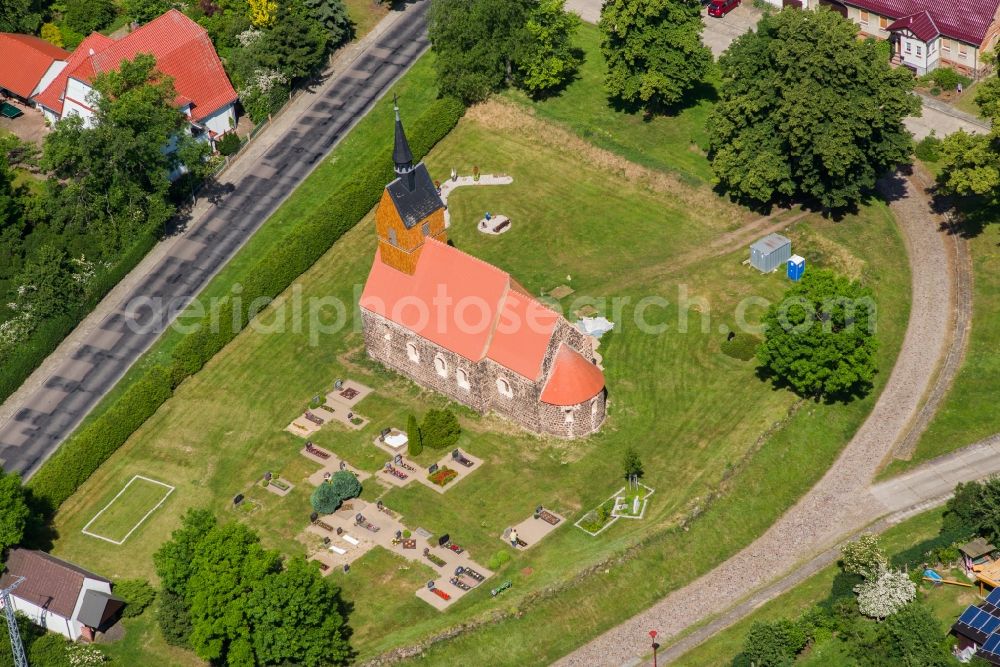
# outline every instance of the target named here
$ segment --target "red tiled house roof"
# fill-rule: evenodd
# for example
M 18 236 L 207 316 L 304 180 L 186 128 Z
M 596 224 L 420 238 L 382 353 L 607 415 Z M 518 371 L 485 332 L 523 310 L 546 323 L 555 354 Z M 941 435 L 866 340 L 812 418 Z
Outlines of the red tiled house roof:
M 0 86 L 22 98 L 28 99 L 53 62 L 65 60 L 69 56 L 68 52 L 34 36 L 11 33 L 0 33 Z
M 897 20 L 886 28 L 890 32 L 906 29 L 913 33 L 917 38 L 925 42 L 929 42 L 937 37 L 941 34 L 931 16 L 926 11 L 906 17 Z
M 151 54 L 156 58 L 157 70 L 173 78 L 177 96 L 175 103 L 179 106 L 193 105 L 192 118 L 198 122 L 236 100 L 237 95 L 224 71 L 222 64 L 205 30 L 179 11 L 172 9 L 164 14 L 119 40 L 99 45 L 97 38 L 85 51 L 82 44 L 73 55 L 83 51 L 75 66 L 67 68 L 67 77 L 58 77 L 39 97 L 49 101 L 65 93 L 66 78 L 71 77 L 90 84 L 96 74 L 117 70 L 123 60 L 133 60 L 137 54 Z M 58 110 L 46 103 L 47 107 Z
M 845 4 L 875 13 L 895 20 L 911 18 L 925 34 L 930 34 L 931 27 L 927 23 L 928 18 L 938 33 L 946 37 L 977 46 L 983 43 L 993 22 L 1000 0 L 842 0 Z M 926 19 L 917 17 L 923 13 L 928 14 Z
M 35 101 L 56 113 L 61 115 L 63 108 L 63 98 L 70 73 L 79 71 L 81 74 L 85 72 L 88 79 L 93 76 L 92 68 L 88 70 L 91 51 L 95 53 L 104 49 L 114 43 L 112 39 L 95 32 L 84 39 L 68 58 L 67 65 L 53 81 L 40 94 L 36 96 Z

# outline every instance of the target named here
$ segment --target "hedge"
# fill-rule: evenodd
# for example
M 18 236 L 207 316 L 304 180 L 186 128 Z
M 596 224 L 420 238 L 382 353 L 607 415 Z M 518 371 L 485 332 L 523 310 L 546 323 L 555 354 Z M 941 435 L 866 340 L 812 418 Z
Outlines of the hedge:
M 0 364 L 0 403 L 5 400 L 18 389 L 31 374 L 97 305 L 105 295 L 131 271 L 155 245 L 158 239 L 157 233 L 149 232 L 141 236 L 110 271 L 98 275 L 87 291 L 89 296 L 65 314 L 42 321 L 23 344 L 19 346 L 15 354 Z
M 182 381 L 199 370 L 248 323 L 248 311 L 238 313 L 238 327 L 220 327 L 213 333 L 211 313 L 205 316 L 197 329 L 180 341 L 173 351 L 170 366 L 153 366 L 114 401 L 105 413 L 73 434 L 26 484 L 43 504 L 53 511 L 66 500 L 167 400 Z M 385 186 L 393 177 L 391 151 L 385 150 L 356 168 L 349 184 L 336 191 L 307 219 L 247 269 L 243 276 L 242 303 L 248 305 L 259 297 L 275 298 L 330 249 L 333 243 L 362 219 L 377 203 Z M 458 100 L 446 98 L 435 101 L 412 125 L 407 132 L 414 158 L 419 160 L 456 125 L 465 109 Z M 233 302 L 226 302 L 220 309 L 217 322 L 233 321 Z

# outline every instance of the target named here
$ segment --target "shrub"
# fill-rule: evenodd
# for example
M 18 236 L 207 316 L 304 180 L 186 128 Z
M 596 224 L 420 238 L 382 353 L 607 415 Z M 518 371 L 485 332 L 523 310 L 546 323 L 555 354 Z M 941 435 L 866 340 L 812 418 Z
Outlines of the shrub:
M 412 457 L 416 457 L 423 451 L 422 438 L 418 424 L 415 416 L 411 414 L 408 418 L 407 426 L 408 448 L 408 454 Z
M 69 643 L 63 636 L 53 632 L 48 632 L 31 642 L 26 651 L 31 665 L 47 667 L 72 667 L 67 652 Z
M 943 141 L 932 134 L 928 136 L 916 143 L 914 153 L 917 158 L 926 162 L 936 162 L 941 158 L 940 149 Z
M 242 144 L 242 140 L 237 136 L 235 132 L 228 132 L 216 141 L 216 147 L 220 154 L 227 156 L 233 155 L 238 152 Z
M 241 311 L 236 320 L 238 327 L 218 327 L 219 331 L 212 333 L 212 314 L 205 315 L 197 331 L 183 338 L 171 353 L 172 361 L 170 367 L 154 366 L 122 394 L 103 415 L 75 433 L 33 476 L 28 486 L 53 510 L 70 496 L 171 394 L 173 389 L 203 366 L 248 323 L 247 312 Z M 318 206 L 306 222 L 295 229 L 250 267 L 243 277 L 243 303 L 248 305 L 260 297 L 275 297 L 325 253 L 333 243 L 362 219 L 378 201 L 384 187 L 393 177 L 391 151 L 387 149 L 359 167 L 348 185 L 332 193 L 323 205 Z M 414 159 L 420 159 L 456 125 L 464 111 L 462 103 L 448 97 L 436 101 L 414 122 L 408 136 Z M 6 361 L 0 379 L 0 396 L 9 395 L 74 326 L 84 313 L 75 320 L 63 322 L 54 342 L 50 342 L 28 367 L 9 373 Z M 100 286 L 102 296 L 127 273 L 126 264 L 134 266 L 156 241 L 153 235 L 132 248 L 132 252 L 113 272 L 96 281 Z M 218 312 L 219 322 L 233 321 L 233 302 L 226 302 Z
M 765 622 L 757 621 L 753 623 L 744 641 L 743 656 L 750 660 L 751 664 L 761 667 L 781 666 L 791 664 L 796 656 L 805 646 L 808 641 L 808 637 L 801 627 L 796 623 L 787 619 L 781 619 L 774 622 Z
M 160 595 L 157 607 L 157 621 L 165 641 L 169 644 L 182 647 L 189 647 L 189 640 L 192 629 L 190 610 L 182 596 L 169 590 L 164 589 Z
M 323 482 L 314 490 L 310 498 L 311 505 L 314 510 L 321 514 L 330 514 L 336 511 L 339 507 L 341 503 L 341 498 L 337 491 L 330 482 Z
M 950 91 L 956 90 L 959 84 L 965 86 L 972 82 L 970 79 L 961 75 L 955 69 L 944 67 L 940 67 L 925 75 L 925 78 L 934 83 L 937 88 Z
M 63 47 L 63 42 L 62 35 L 58 27 L 53 23 L 46 23 L 42 25 L 40 34 L 41 38 L 57 47 Z
M 443 449 L 451 447 L 458 442 L 461 432 L 461 428 L 454 414 L 449 410 L 430 409 L 426 414 L 420 429 L 423 444 L 434 449 Z
M 114 593 L 125 601 L 126 605 L 123 610 L 122 617 L 129 618 L 139 616 L 156 599 L 156 591 L 146 580 L 138 579 L 120 581 L 114 585 Z
M 511 555 L 506 551 L 498 551 L 491 556 L 487 564 L 489 569 L 495 572 L 499 570 L 504 565 L 511 560 Z
M 759 337 L 748 333 L 741 333 L 736 334 L 733 338 L 725 341 L 721 345 L 721 351 L 729 357 L 743 361 L 748 361 L 752 359 L 756 356 L 757 349 L 760 345 L 762 341 Z

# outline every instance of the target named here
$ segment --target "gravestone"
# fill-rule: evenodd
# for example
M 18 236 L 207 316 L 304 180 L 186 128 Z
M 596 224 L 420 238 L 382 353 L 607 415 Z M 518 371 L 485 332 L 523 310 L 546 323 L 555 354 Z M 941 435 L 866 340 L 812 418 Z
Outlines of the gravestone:
M 438 542 L 439 546 L 443 546 L 449 542 L 450 540 L 450 535 L 448 534 L 443 534 L 443 535 L 439 537 Z
M 238 494 L 233 498 L 233 502 L 234 506 L 239 504 L 243 502 L 244 498 L 244 494 Z

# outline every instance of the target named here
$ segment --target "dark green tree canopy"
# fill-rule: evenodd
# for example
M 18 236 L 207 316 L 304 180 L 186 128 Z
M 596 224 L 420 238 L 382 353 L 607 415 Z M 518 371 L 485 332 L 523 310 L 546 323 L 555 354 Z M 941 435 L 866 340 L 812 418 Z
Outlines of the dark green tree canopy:
M 765 340 L 758 350 L 758 359 L 776 378 L 803 396 L 824 396 L 828 398 L 845 398 L 866 393 L 871 387 L 877 369 L 875 355 L 877 344 L 875 333 L 877 310 L 871 290 L 827 270 L 815 270 L 806 274 L 802 280 L 787 291 L 782 302 L 772 305 L 764 317 Z
M 602 35 L 602 49 L 607 65 L 606 88 L 611 98 L 652 111 L 678 106 L 694 87 L 703 81 L 712 60 L 710 50 L 701 43 L 701 3 L 697 0 L 607 0 L 604 4 L 599 25 Z
M 749 660 L 751 664 L 761 667 L 784 667 L 793 663 L 796 655 L 805 647 L 808 637 L 804 630 L 796 622 L 785 619 L 780 619 L 774 622 L 754 621 L 744 641 L 743 656 Z
M 37 31 L 41 23 L 41 14 L 38 10 L 37 4 L 32 0 L 3 0 L 0 4 L 0 32 L 13 32 L 33 34 Z
M 83 35 L 87 35 L 93 31 L 103 28 L 111 23 L 117 14 L 117 10 L 113 0 L 65 0 L 64 22 L 70 29 Z
M 123 0 L 123 6 L 127 15 L 140 24 L 144 24 L 163 14 L 170 9 L 172 5 L 169 0 Z
M 874 186 L 878 177 L 909 159 L 912 141 L 902 119 L 920 113 L 920 101 L 912 94 L 913 78 L 905 68 L 891 69 L 874 42 L 857 40 L 858 27 L 833 12 L 788 9 L 763 16 L 755 31 L 740 36 L 719 60 L 722 76 L 721 99 L 709 121 L 710 145 L 709 157 L 719 184 L 737 198 L 766 204 L 777 200 L 804 200 L 832 209 L 842 209 L 858 203 Z
M 633 477 L 642 477 L 644 473 L 642 462 L 638 453 L 634 448 L 629 447 L 624 454 L 622 463 L 624 476 L 627 479 Z
M 565 11 L 565 0 L 539 0 L 536 7 L 529 12 L 525 28 L 526 41 L 518 63 L 518 85 L 533 94 L 539 95 L 553 91 L 569 81 L 581 62 L 581 56 L 572 46 L 572 40 L 582 21 L 577 14 Z
M 456 444 L 461 434 L 461 428 L 455 415 L 449 410 L 430 409 L 427 413 L 420 428 L 423 445 L 435 449 L 449 448 Z
M 528 15 L 537 0 L 432 0 L 429 16 L 429 35 L 436 56 L 435 61 L 441 93 L 459 98 L 467 103 L 481 101 L 511 81 L 517 59 L 527 40 L 525 29 Z
M 299 557 L 284 563 L 277 552 L 265 549 L 254 531 L 242 523 L 218 525 L 206 511 L 191 511 L 186 515 L 182 526 L 154 557 L 164 588 L 157 616 L 165 637 L 171 643 L 188 645 L 201 657 L 215 664 L 242 665 L 304 665 L 311 667 L 346 664 L 350 657 L 345 620 L 340 613 L 341 603 L 339 590 L 322 579 L 318 571 Z
M 346 470 L 342 470 L 334 473 L 331 480 L 331 485 L 342 501 L 360 496 L 362 490 L 362 486 L 359 480 L 352 472 Z
M 20 543 L 31 516 L 31 512 L 27 504 L 23 487 L 19 475 L 5 473 L 0 469 L 0 560 L 8 549 Z
M 410 456 L 417 456 L 423 451 L 422 436 L 415 416 L 411 413 L 408 417 L 407 427 L 408 447 L 408 452 Z
M 342 500 L 339 493 L 328 480 L 315 487 L 316 488 L 311 495 L 310 500 L 313 510 L 321 514 L 332 514 L 340 505 Z
M 302 0 L 312 17 L 318 21 L 326 30 L 328 34 L 328 42 L 331 47 L 337 47 L 353 38 L 355 33 L 355 27 L 342 0 Z

